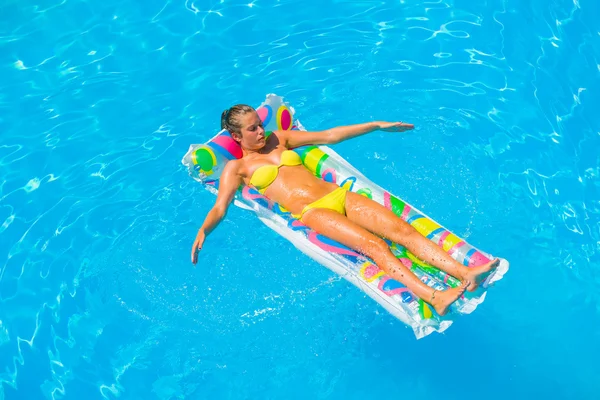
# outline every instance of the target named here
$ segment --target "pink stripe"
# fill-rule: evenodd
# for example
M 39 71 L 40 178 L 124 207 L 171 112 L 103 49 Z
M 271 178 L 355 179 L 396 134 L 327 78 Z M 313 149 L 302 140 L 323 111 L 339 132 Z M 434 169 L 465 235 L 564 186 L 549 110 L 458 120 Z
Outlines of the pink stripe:
M 315 244 L 322 249 L 336 254 L 353 256 L 358 258 L 359 254 L 357 253 L 343 248 L 335 247 L 325 243 L 318 239 L 317 234 L 314 230 L 308 234 L 308 238 L 311 243 Z
M 293 220 L 291 224 L 293 228 L 294 227 L 306 227 L 306 225 L 300 221 L 298 220 Z
M 371 279 L 376 275 L 381 272 L 384 272 L 378 266 L 370 262 L 367 266 L 363 267 L 363 276 L 367 279 Z
M 242 195 L 244 199 L 251 200 L 251 201 L 256 200 L 265 200 L 267 203 L 267 207 L 268 209 L 272 209 L 274 202 L 268 198 L 260 194 L 256 193 L 252 193 L 250 192 L 250 188 L 249 186 L 245 186 L 242 190 Z
M 384 192 L 384 205 L 387 209 L 392 210 L 391 202 L 390 198 L 390 194 L 388 192 Z
M 219 145 L 225 149 L 235 157 L 239 159 L 243 154 L 240 146 L 232 137 L 224 135 L 220 135 L 213 140 L 213 142 Z
M 472 267 L 482 265 L 490 261 L 492 261 L 482 253 L 481 252 L 477 250 L 471 257 L 469 261 L 469 267 Z
M 327 174 L 331 174 L 332 176 L 332 182 L 335 183 L 337 182 L 336 172 L 334 168 L 329 168 L 322 172 L 322 178 L 324 181 Z
M 379 280 L 378 284 L 378 288 L 383 292 L 386 292 L 383 290 L 383 286 L 390 278 L 390 277 L 385 275 Z
M 408 258 L 399 258 L 399 259 L 403 265 L 407 267 L 408 269 L 412 268 L 413 262 Z
M 409 214 L 411 210 L 411 207 L 407 204 L 405 204 L 401 217 L 402 219 L 407 220 Z
M 393 290 L 385 292 L 388 296 L 390 296 L 403 293 L 409 291 L 408 288 L 398 288 Z
M 389 296 L 392 296 L 396 294 L 400 294 L 404 292 L 408 292 L 409 291 L 407 287 L 398 288 L 391 290 L 387 291 L 383 289 L 383 287 L 388 280 L 392 279 L 388 276 L 383 276 L 379 282 L 378 283 L 378 288 L 384 293 Z
M 451 254 L 452 254 L 457 251 L 458 251 L 459 248 L 466 244 L 464 241 L 462 241 L 458 243 L 450 249 L 449 249 L 448 253 Z
M 440 237 L 438 243 L 439 246 L 443 246 L 443 244 L 445 240 L 450 234 L 450 232 L 449 231 L 445 231 Z

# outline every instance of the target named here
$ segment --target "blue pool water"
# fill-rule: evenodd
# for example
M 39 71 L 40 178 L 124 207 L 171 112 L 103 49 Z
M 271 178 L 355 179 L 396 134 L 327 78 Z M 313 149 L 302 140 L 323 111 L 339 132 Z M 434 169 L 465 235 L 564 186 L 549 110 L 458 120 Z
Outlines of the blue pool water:
M 0 4 L 0 399 L 168 399 L 319 398 L 492 399 L 519 398 L 594 399 L 600 389 L 600 134 L 600 3 L 594 0 L 419 1 L 165 0 L 156 1 L 8 0 Z M 512 267 L 474 314 L 460 318 L 447 332 L 416 341 L 413 333 L 355 287 L 307 257 L 244 210 L 235 207 L 207 241 L 196 269 L 189 262 L 190 245 L 215 197 L 190 178 L 180 161 L 189 144 L 204 142 L 218 131 L 220 111 L 239 101 L 257 106 L 271 91 L 291 102 L 307 130 L 375 120 L 404 120 L 417 126 L 408 134 L 375 133 L 336 145 L 334 149 L 377 183 L 401 197 L 481 249 L 509 259 Z

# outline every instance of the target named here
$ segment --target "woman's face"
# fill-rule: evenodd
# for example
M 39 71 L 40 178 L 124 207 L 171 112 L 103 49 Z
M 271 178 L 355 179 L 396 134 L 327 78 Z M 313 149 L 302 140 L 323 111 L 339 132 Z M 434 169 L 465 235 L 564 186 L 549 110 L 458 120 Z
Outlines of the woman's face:
M 256 112 L 252 111 L 241 116 L 239 121 L 242 127 L 240 133 L 242 134 L 236 138 L 243 148 L 250 150 L 258 150 L 265 146 L 266 141 L 264 128 L 261 120 Z

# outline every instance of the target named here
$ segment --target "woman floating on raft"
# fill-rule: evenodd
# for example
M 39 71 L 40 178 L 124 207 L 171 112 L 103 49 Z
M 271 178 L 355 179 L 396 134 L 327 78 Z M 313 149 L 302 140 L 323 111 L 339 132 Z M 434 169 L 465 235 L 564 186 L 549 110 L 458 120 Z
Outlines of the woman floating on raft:
M 253 107 L 239 104 L 224 111 L 221 117 L 221 128 L 227 130 L 242 148 L 242 158 L 229 161 L 222 172 L 217 198 L 199 230 L 192 247 L 191 260 L 195 264 L 206 237 L 221 221 L 241 184 L 249 185 L 256 188 L 259 192 L 284 207 L 311 229 L 368 257 L 391 277 L 402 283 L 416 295 L 433 306 L 438 314 L 445 315 L 450 305 L 462 296 L 465 290 L 474 291 L 491 270 L 498 266 L 499 260 L 495 259 L 483 265 L 472 268 L 468 268 L 453 259 L 448 253 L 422 235 L 409 224 L 377 202 L 316 177 L 303 165 L 299 156 L 289 149 L 307 145 L 333 144 L 374 131 L 401 132 L 412 130 L 414 125 L 401 122 L 374 122 L 338 127 L 321 131 L 296 133 L 284 130 L 278 130 L 267 136 L 260 118 Z M 427 286 L 400 261 L 396 258 L 382 238 L 401 244 L 422 260 L 457 278 L 462 282 L 460 286 L 439 291 Z

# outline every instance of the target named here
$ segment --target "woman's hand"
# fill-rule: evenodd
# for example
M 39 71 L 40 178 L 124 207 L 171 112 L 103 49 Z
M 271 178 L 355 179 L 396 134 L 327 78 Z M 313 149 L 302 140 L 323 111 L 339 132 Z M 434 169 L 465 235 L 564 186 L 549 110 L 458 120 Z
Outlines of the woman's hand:
M 197 234 L 196 238 L 192 247 L 191 258 L 192 263 L 195 264 L 197 263 L 198 253 L 201 249 L 205 240 L 205 235 L 204 230 L 200 229 Z
M 379 130 L 382 130 L 388 132 L 403 132 L 414 129 L 414 125 L 402 122 L 378 122 Z

